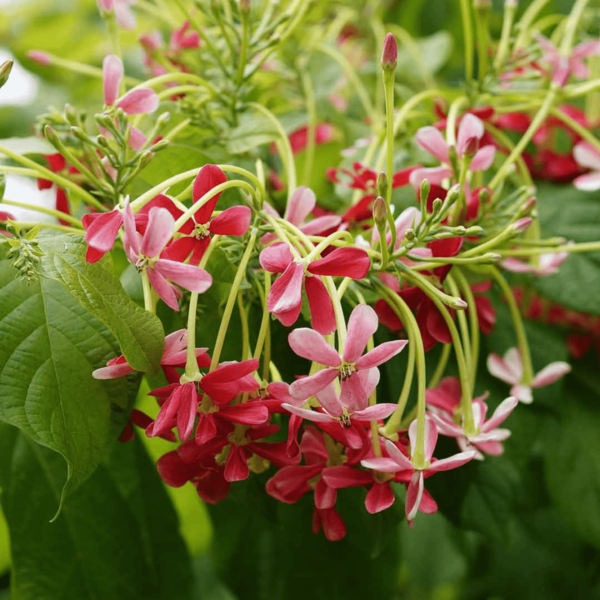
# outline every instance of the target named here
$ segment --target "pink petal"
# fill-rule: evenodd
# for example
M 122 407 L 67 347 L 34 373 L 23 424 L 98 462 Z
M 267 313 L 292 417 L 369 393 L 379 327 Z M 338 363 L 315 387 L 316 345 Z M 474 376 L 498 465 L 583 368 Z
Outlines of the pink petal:
M 398 340 L 396 341 L 386 342 L 380 345 L 361 357 L 356 362 L 356 369 L 369 369 L 378 366 L 383 363 L 386 362 L 396 355 L 408 344 L 408 340 Z
M 198 202 L 203 196 L 219 185 L 227 181 L 227 176 L 217 165 L 207 164 L 199 172 L 194 181 L 192 195 L 194 203 Z M 207 223 L 210 219 L 221 193 L 215 195 L 196 212 L 194 218 L 197 223 Z
M 466 452 L 460 453 L 445 459 L 439 460 L 431 463 L 430 467 L 427 469 L 427 473 L 445 471 L 460 467 L 473 459 L 476 453 L 473 451 L 468 451 Z
M 250 224 L 251 216 L 251 211 L 249 207 L 243 206 L 235 206 L 224 211 L 213 219 L 210 224 L 210 232 L 215 235 L 242 236 L 247 232 Z
M 439 130 L 432 126 L 427 126 L 419 129 L 415 136 L 415 140 L 420 147 L 439 160 L 444 163 L 449 163 L 448 152 L 448 146 L 444 138 Z
M 487 145 L 478 150 L 469 166 L 469 170 L 472 172 L 483 171 L 489 169 L 492 165 L 495 157 L 496 149 L 493 145 Z
M 290 385 L 290 394 L 299 400 L 302 399 L 304 400 L 316 394 L 328 386 L 338 375 L 337 369 L 327 369 L 318 372 L 314 375 L 297 380 Z
M 130 203 L 126 201 L 123 213 L 124 239 L 124 244 L 125 250 L 129 258 L 133 262 L 135 262 L 140 251 L 140 243 L 141 236 L 137 233 L 136 228 L 135 217 L 131 208 Z
M 363 370 L 359 372 L 359 376 L 361 380 L 367 398 L 369 398 L 375 389 L 378 384 L 380 380 L 380 374 L 379 370 L 375 367 L 367 370 Z
M 132 368 L 126 363 L 117 364 L 97 369 L 93 371 L 92 375 L 94 379 L 103 380 L 112 379 L 124 376 L 134 372 L 134 369 Z
M 368 403 L 368 398 L 365 391 L 362 380 L 358 372 L 353 372 L 350 377 L 342 379 L 341 383 L 340 402 L 347 408 L 349 412 L 360 411 L 366 408 Z
M 520 273 L 528 273 L 533 271 L 533 266 L 513 257 L 508 257 L 500 262 L 503 268 L 511 272 Z
M 159 297 L 171 308 L 176 311 L 179 311 L 179 308 L 177 296 L 172 285 L 168 283 L 166 279 L 155 269 L 148 269 L 147 272 L 151 286 L 156 292 Z
M 114 6 L 116 20 L 119 26 L 123 27 L 125 29 L 130 30 L 134 29 L 136 25 L 136 21 L 135 16 L 133 12 L 129 6 L 129 2 L 117 1 Z
M 336 350 L 326 342 L 322 335 L 312 329 L 306 328 L 298 328 L 291 332 L 288 337 L 289 344 L 293 351 L 299 356 L 326 366 L 332 367 L 336 367 L 341 364 L 341 360 Z
M 430 460 L 433 454 L 437 441 L 438 433 L 436 424 L 427 416 L 425 418 L 425 441 L 424 448 L 426 461 Z M 416 419 L 409 425 L 409 437 L 411 445 L 411 453 L 413 457 L 417 447 L 417 438 L 418 422 Z
M 339 489 L 351 487 L 356 487 L 373 484 L 373 474 L 348 466 L 340 466 L 326 467 L 323 471 L 323 477 L 329 486 L 335 489 Z
M 429 416 L 436 424 L 440 434 L 451 437 L 460 437 L 464 435 L 463 429 L 454 423 L 442 417 L 435 412 L 429 411 Z
M 515 373 L 512 371 L 501 357 L 495 353 L 491 353 L 488 357 L 487 362 L 488 371 L 495 377 L 509 384 L 516 384 L 521 377 L 517 378 Z
M 332 333 L 336 330 L 336 324 L 334 308 L 330 297 L 324 284 L 318 276 L 305 277 L 304 283 L 306 294 L 308 299 L 311 316 L 311 323 L 313 328 L 322 335 L 328 335 Z
M 165 337 L 163 352 L 163 357 L 161 361 L 162 364 L 169 364 L 164 362 L 165 359 L 186 349 L 187 345 L 187 329 L 181 329 L 170 334 Z
M 600 189 L 600 172 L 595 172 L 588 174 L 577 177 L 573 182 L 574 186 L 578 189 L 584 191 L 596 191 Z
M 267 307 L 270 312 L 275 314 L 288 312 L 300 306 L 302 302 L 302 288 L 304 277 L 304 267 L 298 263 L 292 262 L 288 266 L 285 271 L 275 282 L 269 292 L 267 303 Z
M 447 167 L 441 166 L 442 167 L 424 168 L 419 168 L 412 171 L 409 177 L 409 181 L 412 187 L 418 190 L 423 180 L 427 179 L 431 184 L 440 185 L 444 179 L 451 177 L 453 173 L 451 169 Z
M 195 384 L 191 383 L 186 383 L 181 388 L 180 401 L 177 413 L 177 430 L 181 441 L 185 441 L 191 436 L 197 412 L 198 400 Z
M 459 157 L 462 157 L 467 142 L 472 138 L 476 138 L 479 140 L 483 137 L 484 131 L 484 127 L 482 121 L 474 115 L 470 113 L 466 113 L 461 120 L 459 126 L 456 146 L 456 150 Z
M 600 152 L 593 147 L 589 142 L 579 142 L 573 149 L 573 157 L 580 166 L 591 169 L 595 171 L 600 171 Z
M 154 264 L 154 269 L 170 280 L 174 283 L 190 291 L 197 293 L 204 293 L 212 286 L 212 279 L 211 275 L 201 268 L 196 266 L 165 259 L 159 259 Z
M 110 251 L 113 247 L 120 228 L 123 222 L 123 216 L 116 209 L 107 213 L 92 216 L 96 218 L 88 220 L 89 225 L 86 229 L 85 239 L 89 246 L 104 253 Z M 86 222 L 84 215 L 84 227 Z
M 119 95 L 119 88 L 124 72 L 122 61 L 117 56 L 111 55 L 107 55 L 103 61 L 103 77 L 104 101 L 107 106 L 112 106 L 115 102 Z
M 170 212 L 164 208 L 154 208 L 150 211 L 147 228 L 143 236 L 140 252 L 144 255 L 151 258 L 158 255 L 173 235 L 174 219 Z
M 531 385 L 532 388 L 537 388 L 546 386 L 556 381 L 572 370 L 569 364 L 565 362 L 555 362 L 548 365 L 536 375 Z
M 422 498 L 420 504 L 419 509 L 422 513 L 427 514 L 432 514 L 438 511 L 438 505 L 426 489 L 424 489 Z
M 398 408 L 397 404 L 387 403 L 380 403 L 356 412 L 352 413 L 352 419 L 359 421 L 377 421 L 389 417 Z
M 369 256 L 363 249 L 354 247 L 347 247 L 343 248 L 338 248 L 333 251 L 324 258 L 311 262 L 307 269 L 312 274 L 317 275 L 347 277 L 357 280 L 364 278 L 368 272 L 371 264 Z
M 144 147 L 147 142 L 147 138 L 140 130 L 135 127 L 131 126 L 129 129 L 128 143 L 131 148 L 137 151 L 139 151 Z
M 222 418 L 232 422 L 247 425 L 260 425 L 266 423 L 269 418 L 269 412 L 266 406 L 257 401 L 234 405 L 229 406 L 224 409 L 220 410 L 218 414 Z
M 407 489 L 405 504 L 405 511 L 407 520 L 412 521 L 415 517 L 417 513 L 423 496 L 424 484 L 423 473 L 419 471 L 414 473 L 413 474 Z
M 293 260 L 293 256 L 287 243 L 282 242 L 278 242 L 264 249 L 259 256 L 259 260 L 260 264 L 263 269 L 272 273 L 281 273 L 285 271 L 288 266 Z
M 524 385 L 518 384 L 513 386 L 510 390 L 510 395 L 515 397 L 521 402 L 528 404 L 532 403 L 533 400 L 531 388 L 532 387 Z
M 326 413 L 322 413 L 315 411 L 301 408 L 293 406 L 285 403 L 281 406 L 290 412 L 307 420 L 315 422 L 330 422 L 334 418 Z
M 370 306 L 364 304 L 360 304 L 352 311 L 348 324 L 348 333 L 343 352 L 343 360 L 349 363 L 355 363 L 362 354 L 369 340 L 377 330 L 378 326 L 378 319 L 376 313 Z
M 316 197 L 314 193 L 310 188 L 302 186 L 296 189 L 289 200 L 284 216 L 285 219 L 296 226 L 302 225 L 307 217 L 312 211 L 316 205 Z
M 376 482 L 368 492 L 365 501 L 365 505 L 367 510 L 371 515 L 385 510 L 393 505 L 395 500 L 394 493 L 389 483 L 378 483 Z
M 600 40 L 588 40 L 577 45 L 571 52 L 571 56 L 578 59 L 587 57 L 592 55 L 596 55 L 600 54 Z
M 316 394 L 317 399 L 326 412 L 335 417 L 340 417 L 343 413 L 343 407 L 332 384 L 331 384 Z
M 390 457 L 399 468 L 400 466 L 400 470 L 413 470 L 414 468 L 412 461 L 406 456 L 402 453 L 394 443 L 389 440 L 385 440 L 385 444 L 386 450 Z
M 420 222 L 422 213 L 417 207 L 409 207 L 402 212 L 395 221 L 395 226 L 397 234 L 396 242 L 396 246 L 399 247 L 401 243 L 405 238 L 405 233 L 407 229 L 417 226 Z M 375 228 L 374 231 L 378 229 Z
M 142 114 L 148 114 L 153 112 L 159 107 L 159 98 L 154 90 L 147 88 L 138 88 L 129 92 L 117 103 L 117 107 L 121 108 L 127 115 Z
M 517 347 L 513 347 L 506 352 L 504 358 L 505 363 L 508 367 L 520 381 L 522 377 L 523 372 L 523 368 L 522 361 L 520 351 Z
M 342 217 L 334 215 L 326 215 L 314 219 L 305 224 L 300 228 L 302 232 L 308 236 L 319 235 L 331 229 L 337 228 L 342 223 Z
M 394 473 L 406 470 L 402 466 L 398 465 L 395 461 L 389 458 L 375 457 L 361 460 L 361 465 L 366 468 L 372 469 L 377 471 L 389 473 Z M 410 468 L 412 471 L 412 463 Z
M 482 433 L 488 432 L 496 428 L 505 421 L 517 405 L 518 403 L 518 399 L 514 397 L 508 397 L 497 407 L 493 414 L 484 424 L 481 428 Z

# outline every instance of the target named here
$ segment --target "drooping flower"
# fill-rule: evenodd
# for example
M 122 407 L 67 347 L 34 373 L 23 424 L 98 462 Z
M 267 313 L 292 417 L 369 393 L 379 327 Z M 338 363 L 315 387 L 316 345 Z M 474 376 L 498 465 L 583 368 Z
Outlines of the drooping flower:
M 480 460 L 484 458 L 483 454 L 498 455 L 503 453 L 502 442 L 508 438 L 511 432 L 507 429 L 498 428 L 511 413 L 518 404 L 518 399 L 512 396 L 507 398 L 499 405 L 490 418 L 486 419 L 488 407 L 485 401 L 489 397 L 487 393 L 473 400 L 472 409 L 474 425 L 473 431 L 466 431 L 464 424 L 464 415 L 461 410 L 461 389 L 459 380 L 454 377 L 447 377 L 441 381 L 437 387 L 428 389 L 426 393 L 427 402 L 429 406 L 429 415 L 435 422 L 438 427 L 438 431 L 443 435 L 456 438 L 461 451 L 473 450 L 477 452 L 474 458 Z
M 443 166 L 430 168 L 420 168 L 412 172 L 410 176 L 410 183 L 418 190 L 423 180 L 427 179 L 431 183 L 439 185 L 443 180 L 453 175 L 453 171 L 450 165 L 450 147 L 439 130 L 431 125 L 418 130 L 415 140 L 419 146 L 441 162 Z M 480 119 L 471 113 L 466 113 L 459 124 L 456 146 L 457 155 L 460 160 L 467 155 L 472 156 L 468 169 L 473 172 L 486 170 L 493 164 L 496 148 L 490 144 L 480 148 L 479 144 L 485 133 L 484 125 Z
M 332 333 L 336 327 L 333 305 L 321 276 L 331 276 L 348 277 L 357 280 L 366 276 L 371 263 L 367 253 L 362 249 L 354 247 L 337 248 L 323 258 L 309 262 L 301 259 L 295 259 L 287 243 L 277 242 L 262 251 L 259 258 L 262 268 L 272 273 L 282 273 L 270 289 L 267 304 L 268 310 L 276 316 L 284 326 L 292 326 L 299 317 L 302 304 L 302 289 L 306 291 L 310 309 L 313 328 L 324 335 Z
M 129 260 L 140 271 L 146 271 L 151 284 L 160 298 L 172 309 L 178 311 L 177 294 L 173 285 L 169 283 L 167 279 L 184 288 L 196 293 L 203 293 L 212 285 L 212 277 L 205 270 L 193 265 L 185 264 L 169 259 L 160 258 L 160 254 L 173 234 L 174 218 L 167 209 L 160 207 L 155 207 L 150 210 L 146 229 L 143 235 L 137 232 L 135 219 L 130 205 L 127 201 L 124 211 L 123 220 L 125 232 L 124 241 L 125 250 Z
M 246 233 L 250 225 L 251 213 L 250 208 L 245 206 L 235 206 L 227 209 L 214 218 L 211 217 L 221 193 L 217 193 L 205 204 L 180 228 L 179 233 L 186 234 L 172 242 L 164 255 L 170 259 L 182 262 L 189 256 L 189 263 L 196 266 L 201 260 L 209 244 L 212 235 L 242 236 Z M 198 174 L 194 182 L 192 194 L 194 203 L 198 202 L 203 196 L 219 185 L 227 181 L 227 177 L 223 171 L 215 165 L 205 165 Z
M 520 402 L 529 403 L 533 402 L 532 389 L 544 387 L 553 383 L 572 370 L 568 363 L 560 361 L 549 364 L 536 375 L 531 383 L 523 381 L 523 366 L 521 354 L 518 348 L 511 348 L 506 353 L 503 358 L 498 355 L 493 353 L 488 356 L 487 364 L 489 372 L 494 376 L 511 385 L 510 395 L 516 397 Z
M 291 348 L 297 355 L 327 367 L 313 375 L 295 381 L 290 387 L 290 394 L 299 399 L 306 399 L 324 390 L 339 376 L 341 380 L 341 389 L 339 402 L 334 401 L 330 393 L 326 392 L 326 403 L 330 401 L 331 414 L 339 416 L 339 406 L 354 411 L 360 411 L 366 408 L 367 392 L 365 386 L 371 380 L 369 376 L 361 375 L 361 371 L 368 371 L 387 361 L 400 352 L 408 342 L 405 339 L 382 343 L 366 354 L 362 355 L 370 338 L 374 335 L 378 327 L 378 319 L 374 310 L 369 305 L 359 304 L 352 312 L 348 325 L 348 333 L 341 357 L 316 330 L 300 328 L 293 331 L 288 338 Z
M 385 448 L 389 457 L 375 457 L 362 460 L 361 463 L 364 467 L 385 473 L 404 474 L 404 479 L 408 482 L 405 507 L 407 521 L 412 522 L 419 510 L 429 514 L 437 511 L 437 504 L 425 489 L 424 484 L 424 479 L 438 472 L 445 471 L 460 467 L 475 458 L 476 452 L 472 451 L 463 452 L 441 460 L 433 459 L 433 453 L 437 442 L 438 434 L 437 426 L 430 418 L 426 417 L 425 430 L 425 441 L 424 466 L 415 465 L 413 462 L 417 446 L 417 420 L 413 421 L 409 428 L 409 435 L 411 451 L 410 457 L 406 455 L 393 443 L 389 440 L 385 440 Z
M 560 252 L 539 254 L 538 265 L 527 262 L 525 262 L 513 257 L 507 257 L 500 262 L 501 266 L 506 270 L 517 273 L 530 273 L 536 276 L 544 276 L 553 274 L 557 272 L 562 264 L 569 256 L 569 252 Z
M 589 75 L 589 70 L 583 59 L 593 55 L 600 55 L 600 40 L 590 40 L 582 43 L 574 47 L 570 52 L 570 56 L 563 56 L 558 48 L 548 39 L 539 34 L 534 37 L 543 49 L 544 53 L 539 62 L 546 63 L 549 67 L 552 81 L 555 85 L 564 86 L 568 81 L 571 75 L 578 79 L 586 79 Z
M 131 7 L 137 0 L 98 0 L 98 6 L 101 14 L 108 13 L 114 11 L 115 18 L 118 24 L 125 29 L 134 29 L 136 25 L 136 19 Z
M 187 343 L 187 329 L 181 329 L 166 336 L 161 361 L 161 366 L 181 367 L 185 366 L 186 361 Z M 91 375 L 96 379 L 102 380 L 107 379 L 112 379 L 125 376 L 136 371 L 127 363 L 124 356 L 122 355 L 109 361 L 106 366 L 95 370 Z M 196 356 L 199 367 L 205 367 L 210 365 L 210 358 L 206 353 L 208 348 L 196 348 Z
M 576 178 L 573 182 L 576 188 L 585 191 L 595 191 L 600 189 L 600 152 L 588 142 L 580 142 L 574 147 L 573 154 L 576 162 L 582 167 L 592 171 Z
M 107 107 L 115 106 L 122 109 L 127 115 L 142 114 L 148 114 L 154 112 L 158 107 L 159 103 L 159 99 L 155 91 L 149 88 L 134 88 L 127 93 L 117 102 L 119 95 L 121 82 L 124 74 L 123 63 L 117 56 L 111 55 L 107 55 L 103 62 L 103 78 L 104 100 Z
M 37 185 L 39 190 L 49 189 L 55 184 L 55 209 L 68 215 L 71 215 L 70 207 L 66 191 L 61 187 L 57 185 L 52 181 L 45 179 L 37 178 Z M 67 170 L 69 174 L 78 173 L 77 169 L 72 166 L 67 167 L 65 158 L 59 153 L 56 153 L 48 155 L 44 155 L 44 159 L 46 160 L 51 171 L 57 173 Z M 67 226 L 71 224 L 67 221 L 59 219 L 60 224 Z

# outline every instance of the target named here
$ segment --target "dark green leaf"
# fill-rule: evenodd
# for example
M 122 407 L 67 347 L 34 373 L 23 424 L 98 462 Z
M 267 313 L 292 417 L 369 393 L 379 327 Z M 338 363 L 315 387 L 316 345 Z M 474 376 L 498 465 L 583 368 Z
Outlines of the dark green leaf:
M 128 297 L 113 272 L 110 257 L 107 256 L 97 263 L 90 264 L 85 261 L 86 245 L 82 237 L 74 235 L 42 236 L 39 241 L 44 254 L 42 265 L 44 274 L 61 282 L 70 293 L 80 302 L 83 307 L 106 325 L 118 340 L 122 353 L 133 368 L 143 372 L 156 372 L 160 364 L 164 342 L 164 334 L 161 322 L 158 318 L 139 306 Z
M 9 526 L 12 546 L 13 570 L 11 581 L 13 600 L 91 600 L 106 599 L 117 600 L 156 599 L 183 600 L 191 597 L 191 568 L 184 544 L 177 531 L 176 517 L 156 470 L 139 441 L 116 447 L 107 464 L 99 467 L 91 478 L 65 501 L 61 517 L 54 523 L 48 522 L 59 496 L 62 465 L 57 455 L 33 443 L 15 429 L 5 425 L 0 425 L 0 484 L 2 488 L 2 502 Z

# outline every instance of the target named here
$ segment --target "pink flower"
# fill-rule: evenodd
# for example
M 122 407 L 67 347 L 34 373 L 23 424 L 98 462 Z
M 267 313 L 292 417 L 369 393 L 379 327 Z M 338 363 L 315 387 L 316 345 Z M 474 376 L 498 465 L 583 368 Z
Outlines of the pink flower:
M 316 206 L 316 197 L 313 191 L 307 187 L 301 186 L 294 191 L 287 205 L 283 218 L 298 228 L 304 233 L 309 236 L 313 236 L 320 235 L 330 230 L 338 227 L 342 221 L 342 217 L 335 215 L 326 215 L 315 218 L 307 222 L 306 219 L 312 213 Z M 266 245 L 278 238 L 275 234 L 265 234 L 261 239 L 262 243 Z M 275 216 L 279 216 L 277 212 L 265 202 L 265 209 Z
M 409 207 L 400 213 L 400 214 L 395 220 L 396 237 L 395 250 L 397 250 L 405 239 L 406 231 L 410 228 L 415 228 L 420 224 L 422 213 L 417 207 Z M 428 257 L 432 255 L 431 250 L 424 248 L 416 248 L 411 251 L 412 254 Z M 371 247 L 375 248 L 380 238 L 378 228 L 374 227 L 372 232 Z M 391 241 L 391 232 L 387 232 L 386 235 L 388 246 Z M 404 258 L 403 262 L 408 263 L 413 263 Z
M 408 482 L 405 508 L 407 520 L 411 523 L 419 510 L 428 514 L 437 511 L 437 504 L 425 489 L 424 484 L 424 479 L 437 472 L 450 470 L 461 466 L 475 458 L 476 452 L 472 451 L 463 452 L 441 460 L 432 459 L 438 436 L 438 431 L 435 423 L 427 416 L 425 430 L 425 457 L 424 467 L 415 466 L 413 462 L 415 452 L 417 445 L 417 420 L 413 421 L 409 428 L 409 435 L 411 450 L 411 457 L 406 456 L 391 440 L 385 440 L 385 449 L 390 457 L 375 457 L 362 460 L 361 463 L 364 467 L 385 473 L 402 473 Z
M 190 255 L 190 264 L 197 265 L 200 261 L 209 244 L 212 235 L 243 236 L 250 226 L 251 212 L 248 206 L 235 206 L 225 210 L 213 219 L 211 217 L 221 193 L 217 193 L 205 204 L 179 229 L 179 233 L 187 234 L 175 240 L 165 252 L 165 257 L 182 262 Z M 193 185 L 193 202 L 195 203 L 216 186 L 227 181 L 227 177 L 224 172 L 215 165 L 205 165 L 198 174 Z
M 452 176 L 453 172 L 450 166 L 449 152 L 450 148 L 440 131 L 436 127 L 428 126 L 418 130 L 415 140 L 419 146 L 441 162 L 443 166 L 431 168 L 420 168 L 412 172 L 410 176 L 410 184 L 417 190 L 424 179 L 428 179 L 430 183 L 438 185 L 445 179 Z M 471 113 L 467 113 L 462 118 L 459 125 L 456 146 L 456 150 L 459 160 L 468 153 L 473 155 L 468 168 L 473 172 L 486 170 L 492 165 L 495 155 L 496 148 L 490 144 L 479 148 L 479 143 L 483 138 L 485 131 L 483 123 L 480 119 Z
M 494 353 L 490 354 L 488 358 L 487 364 L 489 372 L 494 376 L 511 385 L 510 395 L 525 403 L 531 403 L 533 399 L 531 390 L 549 385 L 571 371 L 571 367 L 568 363 L 560 361 L 549 364 L 536 375 L 531 383 L 523 382 L 523 367 L 521 355 L 518 348 L 510 348 L 503 358 Z
M 122 99 L 117 102 L 119 95 L 120 87 L 124 72 L 122 61 L 117 56 L 111 55 L 107 55 L 103 62 L 103 84 L 105 105 L 109 107 L 114 106 L 116 101 L 116 107 L 122 109 L 125 113 L 130 115 L 139 114 L 148 114 L 154 112 L 158 107 L 159 103 L 159 99 L 156 93 L 151 88 L 139 88 L 133 89 L 126 94 Z
M 545 253 L 539 255 L 539 264 L 535 265 L 530 263 L 519 260 L 513 257 L 508 257 L 501 261 L 502 267 L 509 271 L 517 273 L 531 273 L 537 276 L 551 275 L 557 272 L 560 266 L 567 258 L 570 252 Z
M 300 328 L 291 332 L 288 338 L 291 348 L 297 355 L 327 367 L 313 375 L 295 381 L 290 387 L 291 395 L 300 400 L 306 399 L 324 390 L 320 400 L 328 414 L 315 417 L 311 420 L 320 420 L 332 418 L 344 419 L 345 411 L 353 411 L 354 417 L 360 419 L 369 415 L 369 420 L 383 418 L 376 407 L 367 408 L 368 397 L 378 381 L 378 371 L 368 372 L 390 359 L 401 351 L 408 342 L 404 340 L 391 341 L 381 344 L 366 354 L 362 355 L 370 338 L 374 335 L 378 327 L 377 313 L 369 306 L 360 303 L 352 312 L 348 325 L 348 333 L 342 355 L 327 343 L 323 336 L 313 329 Z M 339 399 L 327 387 L 339 376 L 341 380 L 341 391 Z M 307 419 L 312 410 L 301 414 Z M 373 385 L 374 373 L 377 373 L 377 380 Z M 379 409 L 385 413 L 389 407 Z M 360 411 L 369 411 L 366 416 Z
M 542 35 L 539 34 L 535 37 L 545 53 L 540 60 L 548 64 L 552 77 L 552 81 L 555 85 L 564 86 L 568 81 L 571 75 L 578 79 L 585 79 L 589 77 L 589 70 L 583 59 L 590 56 L 600 54 L 600 40 L 589 40 L 578 45 L 571 50 L 570 57 L 561 56 L 559 49 L 552 42 Z
M 161 362 L 161 366 L 181 367 L 185 366 L 186 361 L 187 333 L 187 329 L 181 329 L 166 336 Z M 123 355 L 109 361 L 106 367 L 95 370 L 92 375 L 96 379 L 102 380 L 107 379 L 112 379 L 124 376 L 134 372 L 134 368 L 130 367 Z M 196 355 L 199 366 L 209 366 L 211 360 L 206 353 L 207 348 L 196 348 Z
M 283 273 L 274 283 L 269 292 L 267 306 L 269 311 L 275 315 L 284 326 L 291 326 L 297 321 L 302 305 L 302 290 L 305 289 L 309 304 L 313 328 L 320 333 L 326 335 L 332 333 L 336 327 L 334 311 L 331 299 L 320 276 L 332 276 L 349 277 L 356 280 L 365 278 L 371 264 L 367 253 L 362 249 L 354 247 L 336 248 L 324 258 L 307 263 L 306 260 L 294 259 L 288 244 L 280 242 L 273 244 L 261 252 L 259 260 L 263 269 L 272 273 Z
M 190 23 L 186 20 L 180 28 L 173 30 L 170 40 L 170 48 L 176 52 L 186 49 L 195 49 L 200 47 L 200 40 L 199 33 L 195 30 L 190 31 Z
M 308 141 L 308 126 L 303 126 L 289 134 L 289 140 L 294 154 L 297 154 L 306 148 Z M 333 127 L 327 123 L 318 123 L 315 129 L 315 144 L 319 145 L 327 143 L 331 141 L 333 137 L 334 131 Z
M 429 415 L 437 425 L 440 434 L 456 438 L 459 446 L 463 451 L 476 450 L 475 459 L 483 460 L 483 454 L 498 455 L 503 453 L 502 441 L 506 440 L 510 435 L 510 430 L 497 428 L 510 414 L 518 404 L 518 400 L 512 396 L 504 400 L 498 407 L 490 418 L 486 420 L 487 406 L 485 402 L 487 394 L 473 400 L 472 410 L 475 426 L 474 431 L 467 432 L 464 428 L 464 416 L 460 412 L 461 389 L 458 379 L 453 377 L 449 377 L 442 380 L 437 388 L 427 389 L 427 402 L 430 406 Z M 457 418 L 460 418 L 461 425 L 457 424 Z
M 184 288 L 196 293 L 203 293 L 212 285 L 212 277 L 205 270 L 193 265 L 185 264 L 168 259 L 160 258 L 160 254 L 173 234 L 174 218 L 166 208 L 155 207 L 150 210 L 148 217 L 148 224 L 143 236 L 136 231 L 135 219 L 129 203 L 127 202 L 124 211 L 123 219 L 125 232 L 124 243 L 126 253 L 130 261 L 140 271 L 146 271 L 152 286 L 160 298 L 172 309 L 178 311 L 177 292 L 173 285 L 167 282 L 168 279 Z
M 573 155 L 577 163 L 584 168 L 591 169 L 591 172 L 577 177 L 573 182 L 576 188 L 585 191 L 595 191 L 600 189 L 600 152 L 588 142 L 580 142 L 573 148 Z
M 125 29 L 134 29 L 136 25 L 135 15 L 131 9 L 130 6 L 134 4 L 136 0 L 98 0 L 98 6 L 101 14 L 114 11 L 115 17 L 118 24 Z

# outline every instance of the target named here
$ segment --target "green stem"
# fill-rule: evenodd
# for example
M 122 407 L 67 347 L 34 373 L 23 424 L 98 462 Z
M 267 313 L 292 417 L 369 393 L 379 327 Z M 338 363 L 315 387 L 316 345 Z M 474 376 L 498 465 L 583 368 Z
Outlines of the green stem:
M 242 15 L 242 38 L 239 61 L 238 67 L 237 80 L 238 86 L 242 84 L 244 79 L 244 72 L 247 62 L 249 43 L 249 28 L 250 30 L 249 14 L 245 11 Z
M 81 235 L 83 233 L 81 229 L 77 229 L 66 226 L 59 225 L 55 224 L 34 222 L 17 221 L 19 227 L 30 229 L 37 227 L 41 229 L 49 229 L 69 233 Z
M 258 337 L 256 343 L 254 354 L 254 359 L 260 359 L 265 341 L 266 337 L 269 335 L 270 315 L 267 306 L 267 301 L 271 286 L 271 273 L 267 270 L 263 271 L 264 277 L 264 291 L 261 295 L 263 306 L 263 313 Z
M 2 199 L 0 203 L 25 209 L 40 212 L 71 223 L 81 229 L 83 229 L 83 227 L 80 220 L 72 216 L 57 210 L 49 209 L 41 206 L 24 203 L 7 199 Z
M 499 286 L 506 299 L 513 323 L 521 356 L 523 367 L 523 373 L 522 384 L 529 385 L 533 380 L 534 376 L 529 346 L 521 314 L 510 286 L 497 268 L 493 267 L 488 267 L 488 271 Z
M 249 356 L 249 333 L 247 313 L 243 303 L 243 294 L 240 289 L 237 296 L 237 302 L 240 315 L 241 328 L 242 332 L 242 344 L 241 361 L 246 360 Z
M 313 165 L 316 146 L 316 137 L 317 119 L 316 104 L 313 87 L 310 77 L 306 71 L 302 71 L 302 79 L 306 100 L 306 105 L 309 117 L 307 131 L 307 144 L 305 154 L 304 177 L 304 184 L 308 186 L 310 185 L 312 178 Z
M 230 291 L 215 343 L 210 367 L 210 371 L 215 370 L 219 363 L 219 361 L 232 313 L 242 281 L 246 273 L 246 269 L 254 248 L 255 243 L 258 233 L 257 229 L 253 228 L 248 244 L 239 265 L 233 282 Z
M 428 384 L 428 388 L 434 388 L 437 386 L 443 375 L 451 352 L 453 345 L 451 344 L 443 344 L 442 351 L 435 371 L 430 380 Z
M 500 72 L 509 53 L 509 46 L 513 23 L 517 8 L 516 4 L 505 3 L 504 10 L 504 16 L 500 40 L 497 49 L 493 65 L 496 73 Z
M 150 312 L 154 314 L 155 311 L 154 302 L 152 295 L 152 291 L 147 272 L 146 270 L 141 272 L 142 285 L 143 287 L 144 303 L 145 309 Z
M 469 0 L 460 0 L 460 6 L 464 37 L 465 61 L 465 76 L 468 86 L 470 86 L 473 80 L 474 52 L 474 40 L 470 7 Z
M 528 36 L 531 30 L 531 25 L 539 13 L 550 0 L 534 0 L 528 7 L 523 14 L 517 25 L 517 29 L 519 32 L 514 48 L 518 50 L 525 46 L 527 41 Z
M 478 80 L 481 87 L 489 69 L 489 60 L 488 56 L 489 42 L 489 24 L 488 20 L 489 16 L 489 8 L 483 7 L 479 7 L 475 9 L 475 16 L 478 45 Z
M 385 94 L 386 120 L 387 165 L 387 176 L 388 182 L 386 198 L 387 216 L 388 223 L 391 231 L 390 252 L 394 252 L 397 235 L 393 213 L 391 209 L 391 204 L 393 187 L 394 169 L 393 163 L 394 159 L 394 86 L 395 73 L 391 72 L 385 71 L 383 75 Z M 380 240 L 382 248 L 386 243 L 386 237 L 385 234 Z M 383 251 L 382 253 L 382 269 L 388 265 L 383 263 Z
M 457 315 L 463 346 L 466 363 L 471 366 L 470 373 L 473 373 L 472 362 L 471 339 L 467 318 L 465 311 L 457 311 Z M 453 296 L 460 297 L 460 292 L 451 271 L 446 278 L 446 282 L 450 290 L 450 292 Z M 473 307 L 471 307 L 471 313 L 473 313 Z M 472 382 L 472 377 L 469 378 Z
M 600 251 L 600 242 L 584 242 L 586 243 L 568 244 L 559 246 L 522 249 L 510 250 L 499 249 L 498 251 L 501 255 L 506 256 L 527 257 L 546 253 L 571 252 L 577 253 L 582 252 L 593 252 Z
M 190 381 L 194 381 L 199 372 L 196 354 L 196 323 L 198 296 L 198 293 L 192 293 L 190 297 L 189 309 L 187 327 L 187 347 L 186 358 L 185 375 Z

